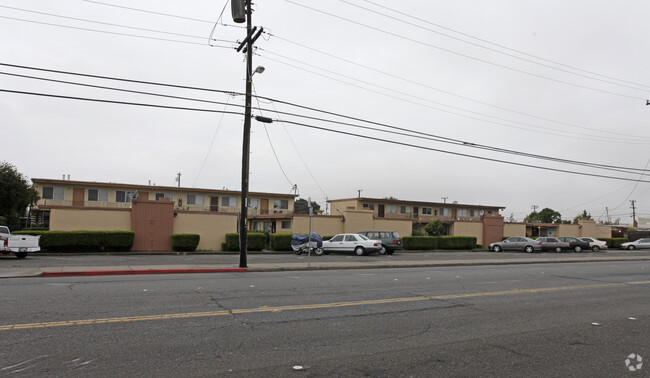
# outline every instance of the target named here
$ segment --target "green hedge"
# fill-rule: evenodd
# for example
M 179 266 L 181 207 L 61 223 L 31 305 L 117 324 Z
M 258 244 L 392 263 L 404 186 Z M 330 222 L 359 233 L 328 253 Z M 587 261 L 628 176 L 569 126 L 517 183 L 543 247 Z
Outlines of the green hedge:
M 274 251 L 292 251 L 291 244 L 293 234 L 289 233 L 278 233 L 270 235 L 270 249 Z
M 403 248 L 406 250 L 433 250 L 437 249 L 446 250 L 473 250 L 477 245 L 477 240 L 475 237 L 459 236 L 408 236 L 402 238 Z
M 438 244 L 438 237 L 424 236 L 404 236 L 402 240 L 403 249 L 408 250 L 433 250 L 437 248 Z
M 620 248 L 621 244 L 629 241 L 628 240 L 627 238 L 600 238 L 598 239 L 607 242 L 608 249 L 609 248 Z
M 186 252 L 191 251 L 195 251 L 199 243 L 200 239 L 200 234 L 172 234 L 172 247 L 173 251 Z
M 249 251 L 259 251 L 263 250 L 266 246 L 267 242 L 267 234 L 260 232 L 249 232 L 247 235 L 247 242 L 248 240 L 247 249 Z M 222 251 L 239 251 L 239 233 L 226 233 L 226 242 L 222 243 Z
M 41 235 L 40 246 L 42 250 L 53 251 L 69 251 L 73 252 L 78 251 L 90 252 L 113 251 L 129 251 L 133 245 L 134 239 L 134 232 L 130 231 L 32 231 L 19 231 L 14 234 Z
M 459 236 L 438 236 L 438 249 L 447 250 L 471 250 L 475 248 L 477 244 L 477 237 Z

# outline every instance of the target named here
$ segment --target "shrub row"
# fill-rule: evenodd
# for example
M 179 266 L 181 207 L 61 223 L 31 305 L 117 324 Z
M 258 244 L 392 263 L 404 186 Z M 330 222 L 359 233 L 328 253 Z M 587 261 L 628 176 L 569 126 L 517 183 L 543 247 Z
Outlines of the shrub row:
M 247 235 L 247 250 L 252 251 L 261 251 L 266 247 L 267 243 L 267 234 L 260 232 L 249 232 Z M 222 245 L 222 251 L 239 251 L 239 233 L 226 233 L 226 241 Z
M 599 238 L 599 240 L 605 241 L 607 244 L 608 248 L 619 248 L 622 243 L 628 242 L 628 238 Z
M 182 252 L 195 251 L 199 243 L 200 239 L 200 234 L 172 234 L 172 250 Z
M 133 245 L 134 239 L 134 232 L 130 231 L 35 231 L 19 231 L 14 234 L 41 235 L 40 244 L 42 250 L 53 251 L 69 251 L 73 252 L 78 251 L 90 252 L 107 251 L 129 251 Z
M 477 247 L 477 240 L 475 237 L 461 236 L 408 236 L 402 238 L 403 248 L 406 250 L 433 250 L 437 249 L 448 250 L 471 250 Z

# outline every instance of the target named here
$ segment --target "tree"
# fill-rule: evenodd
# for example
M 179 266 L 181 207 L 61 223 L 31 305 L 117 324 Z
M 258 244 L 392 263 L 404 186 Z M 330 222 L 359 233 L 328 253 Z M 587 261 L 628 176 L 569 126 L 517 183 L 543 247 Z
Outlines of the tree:
M 533 222 L 535 221 L 543 223 L 561 223 L 561 215 L 560 213 L 549 208 L 545 208 L 538 212 L 533 211 L 525 218 L 525 222 Z
M 299 214 L 309 214 L 308 205 L 308 201 L 304 199 L 300 198 L 294 202 L 294 213 Z M 313 201 L 311 203 L 314 213 L 318 212 L 320 209 L 320 205 Z
M 434 219 L 425 226 L 425 230 L 429 236 L 438 236 L 445 235 L 446 233 L 446 227 L 444 223 L 437 219 Z
M 591 215 L 585 209 L 582 213 L 576 216 L 573 221 L 573 224 L 578 224 L 580 219 L 591 219 Z
M 37 202 L 39 198 L 37 191 L 22 174 L 18 172 L 15 166 L 5 161 L 0 163 L 0 216 L 9 228 L 14 229 L 20 228 L 20 217 L 25 215 L 26 210 L 28 206 Z

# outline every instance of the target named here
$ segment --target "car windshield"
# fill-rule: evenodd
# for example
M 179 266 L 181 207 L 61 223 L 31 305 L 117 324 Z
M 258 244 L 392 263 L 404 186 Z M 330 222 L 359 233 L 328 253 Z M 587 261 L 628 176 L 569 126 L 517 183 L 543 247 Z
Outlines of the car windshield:
M 370 240 L 370 239 L 363 235 L 359 234 L 359 237 L 361 237 L 361 239 L 366 240 Z
M 395 239 L 399 239 L 400 237 L 399 233 L 397 232 L 393 232 L 393 234 L 392 232 L 393 236 Z
M 0 233 L 8 234 L 9 233 L 9 229 L 7 227 L 1 226 L 0 227 Z

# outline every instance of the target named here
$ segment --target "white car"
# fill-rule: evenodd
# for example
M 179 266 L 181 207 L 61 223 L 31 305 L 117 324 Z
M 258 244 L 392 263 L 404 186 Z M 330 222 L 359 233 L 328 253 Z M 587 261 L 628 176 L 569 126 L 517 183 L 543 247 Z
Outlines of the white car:
M 640 249 L 649 249 L 650 247 L 650 238 L 644 238 L 631 242 L 629 242 L 621 244 L 620 248 L 623 249 L 631 250 Z
M 595 238 L 587 237 L 581 237 L 578 239 L 588 242 L 592 251 L 597 252 L 600 250 L 604 250 L 608 249 L 607 242 Z
M 329 240 L 323 242 L 322 248 L 326 253 L 333 252 L 354 252 L 357 256 L 361 256 L 371 252 L 379 251 L 382 247 L 381 241 L 372 240 L 363 235 L 349 233 L 351 234 L 339 234 L 333 237 Z

